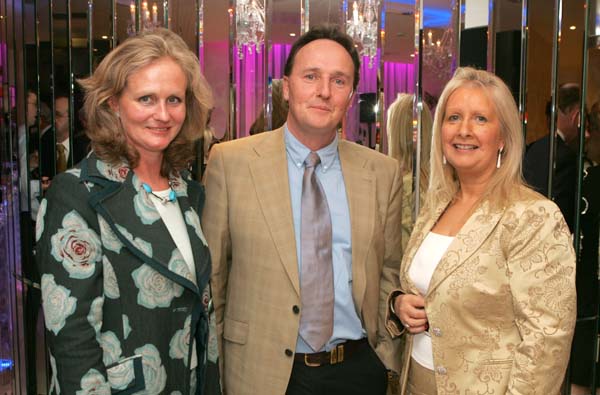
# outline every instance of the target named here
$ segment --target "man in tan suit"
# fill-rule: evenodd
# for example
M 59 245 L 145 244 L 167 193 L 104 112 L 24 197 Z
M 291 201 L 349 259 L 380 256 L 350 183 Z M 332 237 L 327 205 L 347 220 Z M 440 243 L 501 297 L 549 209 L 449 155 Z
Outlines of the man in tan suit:
M 346 113 L 359 79 L 359 58 L 351 38 L 333 27 L 316 27 L 304 35 L 293 45 L 284 72 L 283 93 L 290 106 L 285 126 L 274 131 L 214 146 L 208 163 L 206 177 L 206 202 L 202 222 L 213 260 L 212 290 L 216 316 L 223 390 L 227 395 L 254 394 L 385 394 L 388 370 L 399 371 L 397 356 L 398 340 L 392 340 L 385 327 L 386 295 L 397 286 L 401 249 L 400 223 L 402 182 L 398 162 L 379 153 L 337 137 L 337 127 Z M 313 236 L 311 242 L 319 244 L 334 278 L 323 277 L 317 289 L 307 280 L 308 254 L 312 249 L 304 230 L 304 225 L 329 228 L 328 237 Z M 307 187 L 305 182 L 310 166 L 330 214 L 309 221 L 303 194 Z M 318 327 L 308 319 L 314 308 L 326 310 L 325 305 L 332 309 L 318 317 L 326 324 Z M 332 301 L 324 296 L 314 304 L 304 302 L 315 296 L 328 295 L 326 290 L 331 290 Z M 317 346 L 306 327 L 326 340 Z M 320 161 L 316 165 L 303 163 L 316 153 Z

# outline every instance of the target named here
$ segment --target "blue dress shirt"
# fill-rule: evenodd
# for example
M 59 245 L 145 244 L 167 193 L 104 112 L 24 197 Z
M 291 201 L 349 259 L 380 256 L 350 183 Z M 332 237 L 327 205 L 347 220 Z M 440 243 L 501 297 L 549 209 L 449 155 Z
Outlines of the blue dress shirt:
M 337 135 L 333 142 L 327 146 L 317 151 L 321 161 L 316 170 L 316 174 L 323 188 L 328 204 L 331 217 L 332 229 L 332 246 L 334 289 L 334 316 L 333 335 L 323 349 L 330 350 L 335 345 L 347 340 L 356 340 L 365 337 L 366 333 L 356 312 L 352 294 L 352 253 L 350 213 L 338 150 Z M 294 224 L 298 269 L 301 274 L 301 203 L 302 183 L 304 172 L 304 162 L 310 151 L 290 133 L 286 124 L 284 136 L 287 156 L 289 184 Z M 314 350 L 298 335 L 296 351 L 300 353 L 313 353 L 322 350 Z M 302 283 L 300 287 L 302 293 Z

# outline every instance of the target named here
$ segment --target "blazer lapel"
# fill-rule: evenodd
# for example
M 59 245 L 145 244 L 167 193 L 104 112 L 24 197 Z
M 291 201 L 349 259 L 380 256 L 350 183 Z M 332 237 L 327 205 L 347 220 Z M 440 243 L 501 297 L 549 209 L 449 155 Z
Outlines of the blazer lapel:
M 259 204 L 282 263 L 296 291 L 300 296 L 300 289 L 294 227 L 289 188 L 287 158 L 283 136 L 283 128 L 269 133 L 275 134 L 269 139 L 263 140 L 263 144 L 253 147 L 257 156 L 255 160 L 250 163 L 250 170 L 258 198 Z
M 468 219 L 454 239 L 433 273 L 428 290 L 428 295 L 438 287 L 440 283 L 459 267 L 475 253 L 492 232 L 495 228 L 503 214 L 504 209 L 496 210 L 491 210 L 488 202 L 483 202 Z
M 90 193 L 89 204 L 104 220 L 121 243 L 135 256 L 166 277 L 198 294 L 198 289 L 194 283 L 184 276 L 169 270 L 168 266 L 169 254 L 177 247 L 170 236 L 165 239 L 164 235 L 170 235 L 165 225 L 159 217 L 153 225 L 144 225 L 138 217 L 140 213 L 132 213 L 132 204 L 138 192 L 134 186 L 136 181 L 134 173 L 125 166 L 111 166 L 90 157 L 82 167 L 81 179 L 103 186 L 98 191 Z
M 351 226 L 352 263 L 353 298 L 357 312 L 360 316 L 366 290 L 366 262 L 373 236 L 376 205 L 376 180 L 371 171 L 366 168 L 368 162 L 365 158 L 353 155 L 347 144 L 354 144 L 340 139 L 338 148 L 350 214 Z
M 210 260 L 210 256 L 206 240 L 201 227 L 199 215 L 200 215 L 204 204 L 204 194 L 202 185 L 195 181 L 190 179 L 178 178 L 183 187 L 177 191 L 177 198 L 183 218 L 186 224 L 195 265 L 196 283 L 199 292 L 202 292 L 209 280 L 211 269 Z M 180 193 L 187 190 L 187 194 Z

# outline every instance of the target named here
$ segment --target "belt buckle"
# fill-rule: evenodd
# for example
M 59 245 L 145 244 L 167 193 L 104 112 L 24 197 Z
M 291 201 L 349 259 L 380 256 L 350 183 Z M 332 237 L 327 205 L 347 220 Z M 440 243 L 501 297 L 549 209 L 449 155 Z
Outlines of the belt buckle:
M 304 362 L 306 366 L 313 367 L 317 367 L 321 366 L 321 363 L 317 362 L 316 363 L 310 362 L 308 359 L 308 355 L 310 354 L 304 354 Z
M 344 358 L 344 344 L 340 344 L 333 348 L 330 352 L 330 361 L 331 365 L 343 362 Z

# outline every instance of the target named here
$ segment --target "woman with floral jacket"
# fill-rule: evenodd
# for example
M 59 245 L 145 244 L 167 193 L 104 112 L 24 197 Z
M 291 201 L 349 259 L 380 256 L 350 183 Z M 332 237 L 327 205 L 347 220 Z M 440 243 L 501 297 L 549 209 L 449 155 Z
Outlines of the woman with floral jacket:
M 108 55 L 90 78 L 80 81 L 86 92 L 85 111 L 93 152 L 76 167 L 56 177 L 40 207 L 36 231 L 44 313 L 52 372 L 51 394 L 201 394 L 208 341 L 208 282 L 210 274 L 210 257 L 199 221 L 204 199 L 202 186 L 191 179 L 185 170 L 194 155 L 192 143 L 201 136 L 212 100 L 208 85 L 200 73 L 197 59 L 178 35 L 163 29 L 128 39 Z

